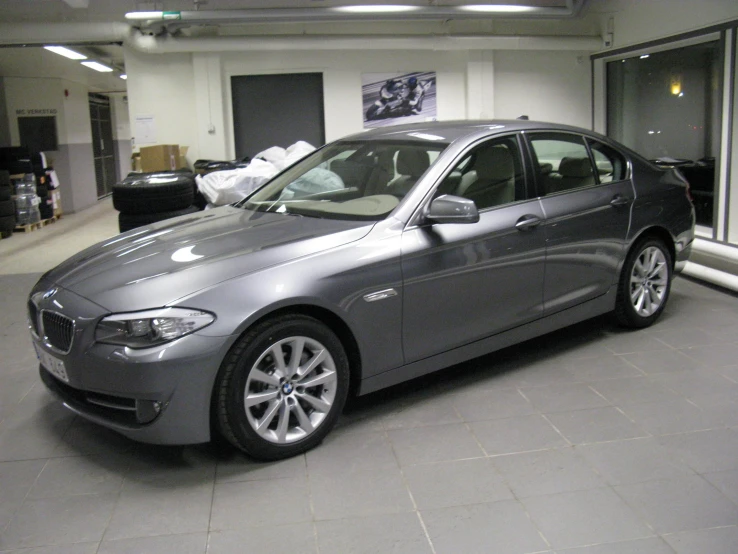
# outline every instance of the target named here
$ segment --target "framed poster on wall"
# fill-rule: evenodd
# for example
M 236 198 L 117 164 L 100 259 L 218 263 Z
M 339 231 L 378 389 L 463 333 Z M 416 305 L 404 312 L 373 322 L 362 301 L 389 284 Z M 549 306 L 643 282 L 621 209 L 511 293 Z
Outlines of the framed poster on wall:
M 362 74 L 362 100 L 364 128 L 369 128 L 417 122 L 432 121 L 436 120 L 437 115 L 436 92 L 436 72 L 410 72 L 408 73 L 372 73 Z

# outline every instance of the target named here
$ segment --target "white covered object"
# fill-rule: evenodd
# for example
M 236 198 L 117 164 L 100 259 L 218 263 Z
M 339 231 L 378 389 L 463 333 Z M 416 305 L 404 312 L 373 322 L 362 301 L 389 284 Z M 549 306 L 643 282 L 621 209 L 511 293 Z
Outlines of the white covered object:
M 230 170 L 213 172 L 203 176 L 196 176 L 196 182 L 199 190 L 205 196 L 209 203 L 220 206 L 230 204 L 242 200 L 262 184 L 278 173 L 278 168 L 273 164 L 264 160 L 254 159 L 247 167 Z
M 276 146 L 271 147 L 261 152 L 255 156 L 255 159 L 263 159 L 275 165 L 280 171 L 291 165 L 308 154 L 315 150 L 315 147 L 304 141 L 298 141 L 286 149 Z

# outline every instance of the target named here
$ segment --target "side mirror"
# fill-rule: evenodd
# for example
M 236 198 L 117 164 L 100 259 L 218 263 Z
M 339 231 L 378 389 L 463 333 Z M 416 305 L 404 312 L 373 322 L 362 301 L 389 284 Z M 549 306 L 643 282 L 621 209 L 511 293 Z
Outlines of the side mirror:
M 426 218 L 432 222 L 441 224 L 446 223 L 475 223 L 479 221 L 479 214 L 476 205 L 472 200 L 452 195 L 442 195 L 431 202 Z

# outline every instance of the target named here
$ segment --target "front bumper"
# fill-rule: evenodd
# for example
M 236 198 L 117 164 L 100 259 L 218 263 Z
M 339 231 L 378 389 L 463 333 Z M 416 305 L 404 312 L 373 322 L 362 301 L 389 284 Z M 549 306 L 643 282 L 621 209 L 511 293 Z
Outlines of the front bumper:
M 37 326 L 31 326 L 31 336 L 36 348 L 64 364 L 66 382 L 41 366 L 40 371 L 42 380 L 49 390 L 63 401 L 65 406 L 84 418 L 113 429 L 134 440 L 160 444 L 188 444 L 206 442 L 210 439 L 210 405 L 212 389 L 219 367 L 232 341 L 231 337 L 205 337 L 195 333 L 157 347 L 138 349 L 95 343 L 94 334 L 96 324 L 107 311 L 65 289 L 57 289 L 53 297 L 55 310 L 74 320 L 73 340 L 68 352 L 63 352 L 49 344 Z M 35 298 L 40 312 L 51 299 Z

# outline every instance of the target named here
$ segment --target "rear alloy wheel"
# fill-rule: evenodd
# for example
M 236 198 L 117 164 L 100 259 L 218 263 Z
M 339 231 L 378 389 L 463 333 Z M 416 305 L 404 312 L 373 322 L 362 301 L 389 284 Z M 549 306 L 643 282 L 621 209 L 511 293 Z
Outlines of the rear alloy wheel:
M 618 320 L 622 325 L 637 328 L 647 327 L 657 320 L 664 309 L 669 295 L 672 275 L 672 262 L 670 253 L 661 240 L 651 238 L 643 240 L 635 245 L 627 257 L 623 270 L 619 287 L 615 313 Z
M 215 390 L 219 428 L 225 437 L 235 446 L 257 459 L 272 460 L 289 457 L 305 451 L 318 444 L 332 428 L 341 412 L 347 396 L 349 370 L 346 355 L 340 342 L 333 332 L 317 320 L 304 316 L 285 316 L 260 324 L 241 338 L 228 355 L 221 370 Z

